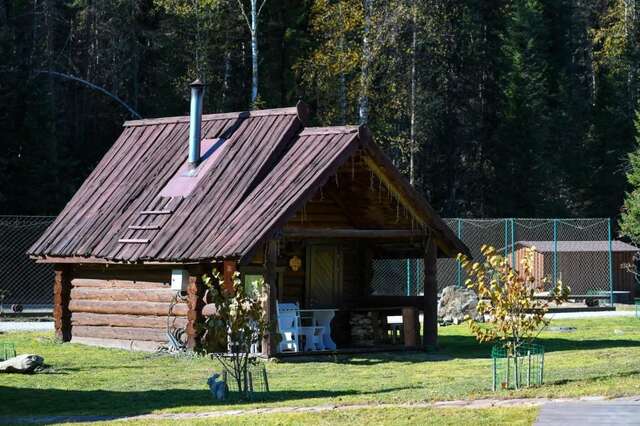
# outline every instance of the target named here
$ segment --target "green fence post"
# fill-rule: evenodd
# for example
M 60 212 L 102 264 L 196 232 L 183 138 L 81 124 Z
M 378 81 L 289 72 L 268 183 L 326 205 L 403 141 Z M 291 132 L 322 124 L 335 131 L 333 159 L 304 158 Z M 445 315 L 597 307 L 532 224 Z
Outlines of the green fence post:
M 507 258 L 508 256 L 508 250 L 509 240 L 508 236 L 509 232 L 509 219 L 505 218 L 504 221 L 504 257 Z
M 558 219 L 553 219 L 553 248 L 554 246 L 553 253 L 553 282 L 554 288 L 557 284 L 557 244 L 558 240 L 557 235 L 557 231 Z
M 613 270 L 612 247 L 612 235 L 611 222 L 611 218 L 607 218 L 608 232 L 608 270 L 609 274 L 610 294 L 610 302 L 613 307 L 614 301 L 614 295 Z
M 462 286 L 462 270 L 460 262 L 458 260 L 457 265 L 457 286 L 460 287 Z M 462 240 L 462 219 L 458 217 L 457 222 L 457 237 Z
M 406 277 L 407 275 L 406 282 L 406 295 L 409 296 L 411 295 L 411 264 L 410 266 L 411 259 L 406 259 Z
M 517 267 L 516 262 L 515 241 L 515 222 L 514 218 L 510 218 L 511 226 L 511 240 L 512 260 L 512 267 L 515 268 Z

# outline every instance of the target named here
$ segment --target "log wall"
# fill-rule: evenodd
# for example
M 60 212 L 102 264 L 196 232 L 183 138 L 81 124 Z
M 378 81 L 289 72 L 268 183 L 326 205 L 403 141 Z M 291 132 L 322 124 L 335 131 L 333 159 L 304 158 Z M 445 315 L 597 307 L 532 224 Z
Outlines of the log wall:
M 71 321 L 71 341 L 86 344 L 142 350 L 153 350 L 167 343 L 166 333 L 168 324 L 172 326 L 187 328 L 189 308 L 187 302 L 179 301 L 174 304 L 175 293 L 170 287 L 171 272 L 169 268 L 144 268 L 134 267 L 128 268 L 119 266 L 101 267 L 76 266 L 72 274 L 70 295 L 68 307 Z M 172 316 L 168 315 L 171 308 Z

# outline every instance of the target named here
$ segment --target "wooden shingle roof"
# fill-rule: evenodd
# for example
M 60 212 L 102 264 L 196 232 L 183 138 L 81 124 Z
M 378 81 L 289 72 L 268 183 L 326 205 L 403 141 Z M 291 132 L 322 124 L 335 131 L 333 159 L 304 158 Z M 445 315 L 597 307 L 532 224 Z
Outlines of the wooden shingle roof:
M 433 229 L 449 255 L 466 252 L 466 248 L 374 145 L 366 129 L 355 127 L 303 128 L 307 108 L 301 103 L 297 107 L 241 113 L 204 115 L 202 128 L 203 148 L 217 147 L 197 183 L 188 194 L 176 195 L 175 178 L 187 160 L 189 124 L 187 116 L 127 122 L 121 135 L 54 222 L 29 250 L 31 256 L 46 261 L 67 258 L 87 261 L 184 263 L 226 258 L 246 258 L 267 238 L 275 236 L 282 227 L 345 161 L 358 150 L 366 150 L 390 180 L 397 180 L 398 191 L 406 193 L 429 229 Z

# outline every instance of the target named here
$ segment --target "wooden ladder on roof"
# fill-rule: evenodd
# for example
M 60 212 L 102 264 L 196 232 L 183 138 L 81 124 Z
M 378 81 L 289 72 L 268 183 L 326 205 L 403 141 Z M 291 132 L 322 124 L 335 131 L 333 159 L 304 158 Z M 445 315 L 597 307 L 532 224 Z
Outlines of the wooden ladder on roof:
M 174 201 L 180 197 L 172 197 L 165 205 L 162 209 L 147 208 L 139 212 L 134 224 L 128 226 L 125 232 L 125 237 L 119 239 L 117 243 L 128 244 L 148 244 L 157 234 L 167 222 L 180 203 L 179 199 L 176 204 Z M 155 200 L 150 205 L 157 205 L 159 201 Z M 152 232 L 153 234 L 149 236 L 144 234 Z M 143 234 L 146 238 L 142 238 Z M 153 221 L 151 224 L 150 219 Z

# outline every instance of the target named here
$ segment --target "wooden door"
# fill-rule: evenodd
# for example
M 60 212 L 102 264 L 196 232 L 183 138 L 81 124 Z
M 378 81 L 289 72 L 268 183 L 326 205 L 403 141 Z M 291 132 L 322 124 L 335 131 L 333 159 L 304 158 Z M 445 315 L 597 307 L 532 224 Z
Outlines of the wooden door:
M 341 271 L 341 260 L 340 251 L 338 247 L 331 245 L 310 245 L 307 250 L 307 257 L 306 298 L 307 306 L 311 308 L 337 308 L 341 301 L 341 280 L 342 276 Z

